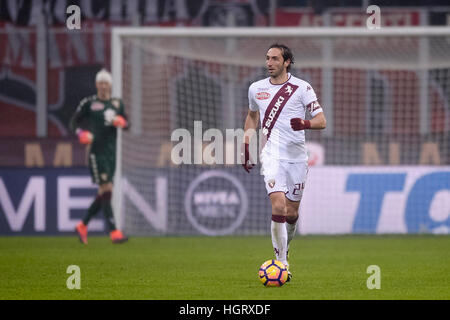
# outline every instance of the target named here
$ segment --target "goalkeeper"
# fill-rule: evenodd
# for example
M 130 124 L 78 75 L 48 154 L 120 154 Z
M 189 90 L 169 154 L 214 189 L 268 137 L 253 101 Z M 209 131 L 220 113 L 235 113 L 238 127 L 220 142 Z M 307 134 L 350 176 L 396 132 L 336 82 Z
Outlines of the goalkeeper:
M 117 128 L 128 128 L 127 118 L 124 112 L 124 106 L 121 99 L 111 97 L 112 75 L 104 69 L 96 74 L 96 82 L 97 94 L 86 98 L 81 101 L 74 114 L 70 122 L 71 129 L 76 132 L 80 143 L 89 146 L 88 152 L 89 156 L 88 162 L 91 175 L 93 182 L 99 186 L 97 196 L 88 209 L 83 219 L 77 225 L 75 229 L 82 243 L 87 244 L 87 227 L 90 220 L 102 209 L 109 230 L 112 243 L 122 243 L 128 240 L 116 226 L 111 203 L 113 186 L 113 180 L 116 163 L 116 146 Z

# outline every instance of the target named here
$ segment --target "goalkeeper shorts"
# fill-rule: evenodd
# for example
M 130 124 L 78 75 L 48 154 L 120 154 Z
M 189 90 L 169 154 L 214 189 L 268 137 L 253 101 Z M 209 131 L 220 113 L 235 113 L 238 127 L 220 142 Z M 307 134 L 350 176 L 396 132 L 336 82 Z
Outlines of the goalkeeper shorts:
M 91 175 L 93 183 L 100 185 L 113 182 L 115 170 L 115 157 L 111 157 L 99 156 L 91 152 L 89 155 L 89 168 Z
M 265 184 L 268 195 L 274 192 L 284 192 L 288 199 L 295 202 L 301 201 L 306 182 L 308 171 L 308 166 L 307 162 L 290 162 L 288 161 L 275 159 L 268 156 L 261 156 L 262 168 L 262 173 L 264 177 Z

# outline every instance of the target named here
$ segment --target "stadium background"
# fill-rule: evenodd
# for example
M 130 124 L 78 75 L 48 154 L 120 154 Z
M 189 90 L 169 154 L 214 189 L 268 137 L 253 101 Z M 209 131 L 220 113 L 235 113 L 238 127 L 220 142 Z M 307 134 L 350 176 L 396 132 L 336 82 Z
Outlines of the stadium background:
M 85 164 L 85 150 L 68 131 L 68 121 L 81 98 L 95 93 L 93 79 L 98 69 L 111 66 L 111 27 L 116 26 L 163 26 L 177 28 L 205 26 L 227 27 L 231 13 L 235 26 L 333 26 L 337 27 L 364 26 L 368 16 L 365 10 L 370 1 L 271 1 L 267 0 L 215 1 L 88 1 L 12 1 L 0 0 L 0 222 L 0 235 L 41 234 L 70 234 L 94 193 Z M 383 78 L 373 77 L 363 85 L 358 82 L 365 78 L 361 71 L 337 70 L 333 108 L 333 135 L 329 136 L 322 132 L 309 133 L 312 153 L 311 171 L 303 206 L 300 233 L 450 233 L 449 175 L 450 67 L 430 72 L 429 125 L 424 128 L 418 97 L 419 81 L 415 71 L 386 71 Z M 270 220 L 270 209 L 260 175 L 247 176 L 240 167 L 196 166 L 176 166 L 170 163 L 170 131 L 175 128 L 192 128 L 195 120 L 203 120 L 203 128 L 223 128 L 224 116 L 221 103 L 197 105 L 188 99 L 175 103 L 178 116 L 174 125 L 170 113 L 158 113 L 158 125 L 149 129 L 158 130 L 144 154 L 145 167 L 137 167 L 129 180 L 123 224 L 130 234 L 158 235 L 165 234 L 268 234 Z M 405 26 L 450 25 L 450 9 L 445 1 L 377 1 L 381 9 L 383 26 Z M 188 211 L 185 197 L 196 179 L 209 172 L 220 174 L 203 184 L 199 193 L 216 192 L 218 201 L 204 203 L 207 208 L 221 212 L 231 210 L 233 219 L 208 217 L 196 221 Z M 82 31 L 67 31 L 65 9 L 71 4 L 80 5 L 82 16 Z M 233 122 L 236 128 L 243 126 L 246 105 L 242 102 Z M 184 81 L 205 76 L 194 63 L 185 75 Z M 308 75 L 314 87 L 320 87 L 317 70 L 293 70 Z M 223 85 L 205 77 L 208 92 L 220 94 Z M 100 217 L 91 224 L 92 230 L 102 232 L 104 226 Z M 229 202 L 220 200 L 224 190 L 239 199 Z M 244 215 L 236 226 L 232 223 L 240 212 Z M 163 92 L 168 88 L 163 86 L 150 89 Z M 346 84 L 346 79 L 354 80 L 355 87 Z M 143 178 L 148 186 L 138 188 Z M 168 107 L 163 97 L 160 108 Z M 178 91 L 187 85 L 180 81 Z M 156 80 L 160 74 L 149 75 Z M 308 193 L 315 196 L 308 200 Z

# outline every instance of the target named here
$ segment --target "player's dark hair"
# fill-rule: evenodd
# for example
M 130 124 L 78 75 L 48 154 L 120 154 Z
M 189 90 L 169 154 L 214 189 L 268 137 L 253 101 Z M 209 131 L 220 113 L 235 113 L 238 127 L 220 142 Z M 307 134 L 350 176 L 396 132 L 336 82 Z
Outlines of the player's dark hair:
M 268 50 L 274 48 L 281 50 L 282 56 L 284 60 L 285 61 L 290 60 L 290 63 L 287 68 L 287 72 L 289 72 L 291 68 L 291 67 L 295 62 L 293 54 L 291 49 L 285 45 L 277 43 L 275 43 L 271 45 Z

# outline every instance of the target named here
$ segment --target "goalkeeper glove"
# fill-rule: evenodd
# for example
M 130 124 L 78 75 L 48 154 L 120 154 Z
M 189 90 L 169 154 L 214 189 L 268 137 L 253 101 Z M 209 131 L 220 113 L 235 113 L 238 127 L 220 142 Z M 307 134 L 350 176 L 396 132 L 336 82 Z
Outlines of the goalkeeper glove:
M 113 125 L 116 127 L 125 128 L 127 124 L 127 123 L 126 119 L 122 116 L 121 115 L 117 115 L 114 119 L 113 121 Z
M 291 126 L 294 131 L 304 130 L 307 129 L 311 128 L 311 125 L 309 120 L 304 120 L 300 118 L 292 118 L 290 121 Z
M 85 145 L 90 144 L 91 144 L 93 140 L 93 136 L 92 133 L 86 130 L 77 129 L 77 133 L 79 140 L 80 143 Z
M 242 165 L 247 172 L 249 173 L 251 169 L 256 165 L 252 163 L 251 164 L 250 158 L 249 145 L 248 143 L 244 143 L 244 147 L 243 145 L 244 150 L 241 154 L 241 156 L 243 156 L 244 163 L 243 161 Z

